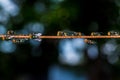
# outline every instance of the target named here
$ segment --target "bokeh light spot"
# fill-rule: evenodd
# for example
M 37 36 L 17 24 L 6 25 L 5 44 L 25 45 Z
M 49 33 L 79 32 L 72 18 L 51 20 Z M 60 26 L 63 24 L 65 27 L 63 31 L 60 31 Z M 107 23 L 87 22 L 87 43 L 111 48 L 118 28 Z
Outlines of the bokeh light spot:
M 115 63 L 119 60 L 119 56 L 117 55 L 109 55 L 111 56 L 107 56 L 107 59 L 110 64 L 114 64 Z
M 81 39 L 74 40 L 65 39 L 63 40 L 60 41 L 59 50 L 59 54 L 60 52 L 59 57 L 60 62 L 62 62 L 62 63 L 74 66 L 80 64 L 82 64 L 84 61 L 84 54 L 82 49 L 85 49 L 81 46 L 86 46 L 84 45 L 86 44 L 82 43 Z M 78 48 L 82 50 L 76 51 L 76 48 L 78 49 Z M 79 40 L 81 41 L 76 41 Z
M 12 41 L 3 41 L 0 45 L 0 51 L 4 53 L 11 53 L 15 51 L 16 50 L 16 46 L 13 42 L 12 44 Z
M 0 34 L 5 34 L 6 33 L 6 29 L 5 26 L 1 25 L 0 26 Z
M 115 40 L 111 40 L 109 41 L 103 45 L 101 51 L 102 49 L 102 52 L 106 55 L 112 55 L 116 49 L 117 47 L 116 41 Z
M 89 46 L 88 50 L 87 48 L 88 57 L 91 59 L 96 59 L 98 56 L 98 50 L 97 46 Z
M 44 12 L 46 10 L 45 6 L 46 5 L 40 2 L 36 2 L 34 6 L 35 7 L 35 11 L 38 13 Z
M 18 15 L 19 11 L 19 7 L 14 3 L 10 0 L 0 0 L 0 4 L 5 12 L 9 13 L 11 16 L 15 16 Z
M 51 2 L 56 3 L 60 3 L 64 1 L 65 0 L 51 0 Z
M 33 46 L 39 46 L 41 42 L 39 41 L 37 41 L 33 39 L 34 40 L 30 40 L 30 44 Z
M 29 23 L 25 26 L 24 30 L 25 28 L 25 32 L 26 31 L 30 33 L 39 33 L 37 32 L 42 33 L 44 32 L 44 25 L 40 23 L 36 22 L 32 23 L 33 22 Z
M 63 68 L 56 65 L 54 65 L 49 68 L 49 73 L 48 77 L 49 79 L 47 80 L 88 80 L 88 79 L 87 75 L 83 74 L 76 75 L 75 73 L 70 70 L 66 69 Z
M 72 42 L 72 46 L 75 48 L 82 50 L 84 50 L 86 46 L 86 42 L 85 44 L 84 39 L 73 39 Z
M 4 11 L 0 11 L 0 22 L 5 23 L 7 23 L 9 19 L 9 15 L 5 12 Z

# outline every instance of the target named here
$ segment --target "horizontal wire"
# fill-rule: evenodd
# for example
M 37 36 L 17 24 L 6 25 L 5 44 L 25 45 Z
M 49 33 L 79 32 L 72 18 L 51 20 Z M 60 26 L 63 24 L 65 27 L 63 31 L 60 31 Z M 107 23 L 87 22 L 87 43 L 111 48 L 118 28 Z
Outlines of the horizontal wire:
M 57 39 L 64 38 L 120 38 L 120 36 L 39 36 L 39 38 L 52 38 L 50 39 L 55 38 L 59 38 Z
M 120 38 L 120 36 L 116 35 L 118 36 L 110 36 L 104 35 L 106 36 L 38 36 L 38 39 L 42 39 L 46 38 L 51 39 L 61 39 L 64 38 L 62 39 L 67 38 L 94 38 L 92 39 L 97 38 Z M 25 39 L 31 39 L 31 36 L 27 35 L 8 35 L 11 36 L 12 38 Z M 0 35 L 0 38 L 4 38 L 2 37 L 7 38 L 7 36 L 5 35 Z

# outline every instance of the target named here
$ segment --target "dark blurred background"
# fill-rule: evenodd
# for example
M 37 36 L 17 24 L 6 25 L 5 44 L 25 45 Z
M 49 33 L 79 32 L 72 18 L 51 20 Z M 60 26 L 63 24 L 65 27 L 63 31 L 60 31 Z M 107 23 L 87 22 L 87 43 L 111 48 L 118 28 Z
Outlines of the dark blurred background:
M 120 52 L 120 44 L 119 46 L 120 40 L 118 39 L 93 39 L 98 43 L 93 45 L 84 43 L 84 39 L 42 39 L 42 41 L 40 42 L 33 40 L 26 41 L 25 43 L 19 44 L 15 44 L 10 41 L 0 41 L 0 80 L 120 80 L 120 62 L 119 58 Z M 5 34 L 9 30 L 13 30 L 18 33 L 25 34 L 36 32 L 42 33 L 42 35 L 56 35 L 58 31 L 62 30 L 66 30 L 80 32 L 84 33 L 86 35 L 90 35 L 90 33 L 94 31 L 97 32 L 102 32 L 107 34 L 107 32 L 112 30 L 119 31 L 120 29 L 120 1 L 118 0 L 0 0 L 0 34 Z

